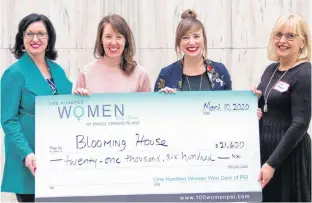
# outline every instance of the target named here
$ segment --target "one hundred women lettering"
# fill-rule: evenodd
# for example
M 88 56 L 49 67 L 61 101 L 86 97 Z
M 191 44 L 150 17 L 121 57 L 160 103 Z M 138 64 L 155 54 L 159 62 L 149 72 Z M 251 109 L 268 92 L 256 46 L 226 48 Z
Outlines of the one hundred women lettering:
M 60 119 L 66 118 L 75 117 L 79 120 L 83 117 L 87 116 L 88 118 L 101 117 L 113 117 L 111 116 L 120 117 L 124 117 L 125 113 L 125 111 L 124 104 L 119 105 L 115 104 L 104 104 L 100 105 L 89 105 L 83 106 L 79 105 L 75 106 L 71 105 L 69 106 L 58 107 L 58 111 Z

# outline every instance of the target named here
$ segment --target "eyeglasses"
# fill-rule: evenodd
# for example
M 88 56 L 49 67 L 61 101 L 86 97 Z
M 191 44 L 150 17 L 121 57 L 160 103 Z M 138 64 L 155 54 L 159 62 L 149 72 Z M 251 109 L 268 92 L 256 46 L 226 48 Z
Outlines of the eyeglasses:
M 284 35 L 286 37 L 284 38 L 288 41 L 293 41 L 296 36 L 300 36 L 297 34 L 289 33 L 285 33 L 285 34 L 281 32 L 277 32 L 274 37 L 276 40 L 280 40 Z
M 24 37 L 28 39 L 33 39 L 36 34 L 37 38 L 41 39 L 45 39 L 47 37 L 47 33 L 43 32 L 34 33 L 30 32 L 24 32 Z

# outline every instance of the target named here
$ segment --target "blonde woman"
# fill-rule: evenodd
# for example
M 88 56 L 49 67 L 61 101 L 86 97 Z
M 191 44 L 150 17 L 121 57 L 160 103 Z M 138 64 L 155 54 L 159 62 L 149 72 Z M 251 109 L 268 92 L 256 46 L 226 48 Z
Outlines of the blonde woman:
M 263 165 L 260 171 L 259 180 L 263 188 L 263 201 L 278 202 L 278 201 L 289 202 L 300 202 L 311 201 L 311 139 L 307 132 L 311 117 L 311 40 L 308 27 L 306 21 L 300 16 L 293 13 L 278 19 L 271 33 L 268 49 L 268 56 L 269 60 L 276 61 L 267 67 L 262 76 L 260 85 L 257 88 L 264 94 L 260 97 L 259 104 L 263 111 L 263 115 L 260 124 L 261 160 Z

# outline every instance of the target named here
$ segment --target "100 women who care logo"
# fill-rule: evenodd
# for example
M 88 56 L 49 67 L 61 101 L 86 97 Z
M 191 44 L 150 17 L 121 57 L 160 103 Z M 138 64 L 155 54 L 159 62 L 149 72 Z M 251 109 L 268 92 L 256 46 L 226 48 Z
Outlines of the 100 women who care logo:
M 83 120 L 83 119 L 87 118 L 87 120 L 97 118 L 101 118 L 105 119 L 104 121 L 110 121 L 105 123 L 102 119 L 101 122 L 93 121 L 92 125 L 130 125 L 139 124 L 138 118 L 128 114 L 126 112 L 125 104 L 109 104 L 111 103 L 99 104 L 96 103 L 92 104 L 85 104 L 85 101 L 81 100 L 74 100 L 76 101 L 49 102 L 49 105 L 52 105 L 56 107 L 57 115 L 61 120 L 66 119 L 71 119 L 73 118 L 79 121 Z M 91 125 L 91 122 L 86 124 Z
M 48 102 L 51 107 L 52 105 L 56 107 L 57 113 L 60 119 L 67 119 L 74 118 L 80 121 L 84 118 L 109 118 L 113 117 L 121 119 L 121 118 L 125 117 L 125 105 L 123 104 L 85 104 L 83 100 L 77 100 L 73 101 L 52 102 Z

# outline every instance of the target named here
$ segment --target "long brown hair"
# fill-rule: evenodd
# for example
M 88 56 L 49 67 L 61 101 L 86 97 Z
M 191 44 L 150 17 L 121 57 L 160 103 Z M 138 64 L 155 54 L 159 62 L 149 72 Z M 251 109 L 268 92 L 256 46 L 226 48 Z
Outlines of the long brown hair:
M 186 33 L 192 30 L 197 30 L 202 29 L 204 41 L 204 52 L 203 54 L 204 62 L 207 57 L 207 39 L 205 29 L 201 21 L 200 21 L 196 18 L 197 16 L 196 12 L 194 10 L 188 9 L 182 13 L 181 18 L 182 19 L 178 25 L 176 30 L 175 49 L 176 53 L 179 54 L 180 54 L 180 43 L 183 36 L 187 34 Z
M 110 14 L 112 15 L 105 16 L 100 22 L 98 26 L 97 34 L 94 51 L 93 54 L 96 59 L 103 57 L 105 54 L 104 48 L 102 44 L 102 37 L 105 25 L 107 24 L 111 24 L 111 25 L 115 31 L 115 32 L 119 33 L 124 36 L 124 37 L 126 41 L 123 53 L 122 54 L 122 58 L 121 62 L 120 67 L 125 73 L 130 74 L 133 72 L 137 65 L 136 61 L 134 61 L 135 49 L 135 43 L 132 31 L 131 30 L 125 19 L 120 16 L 116 14 Z

